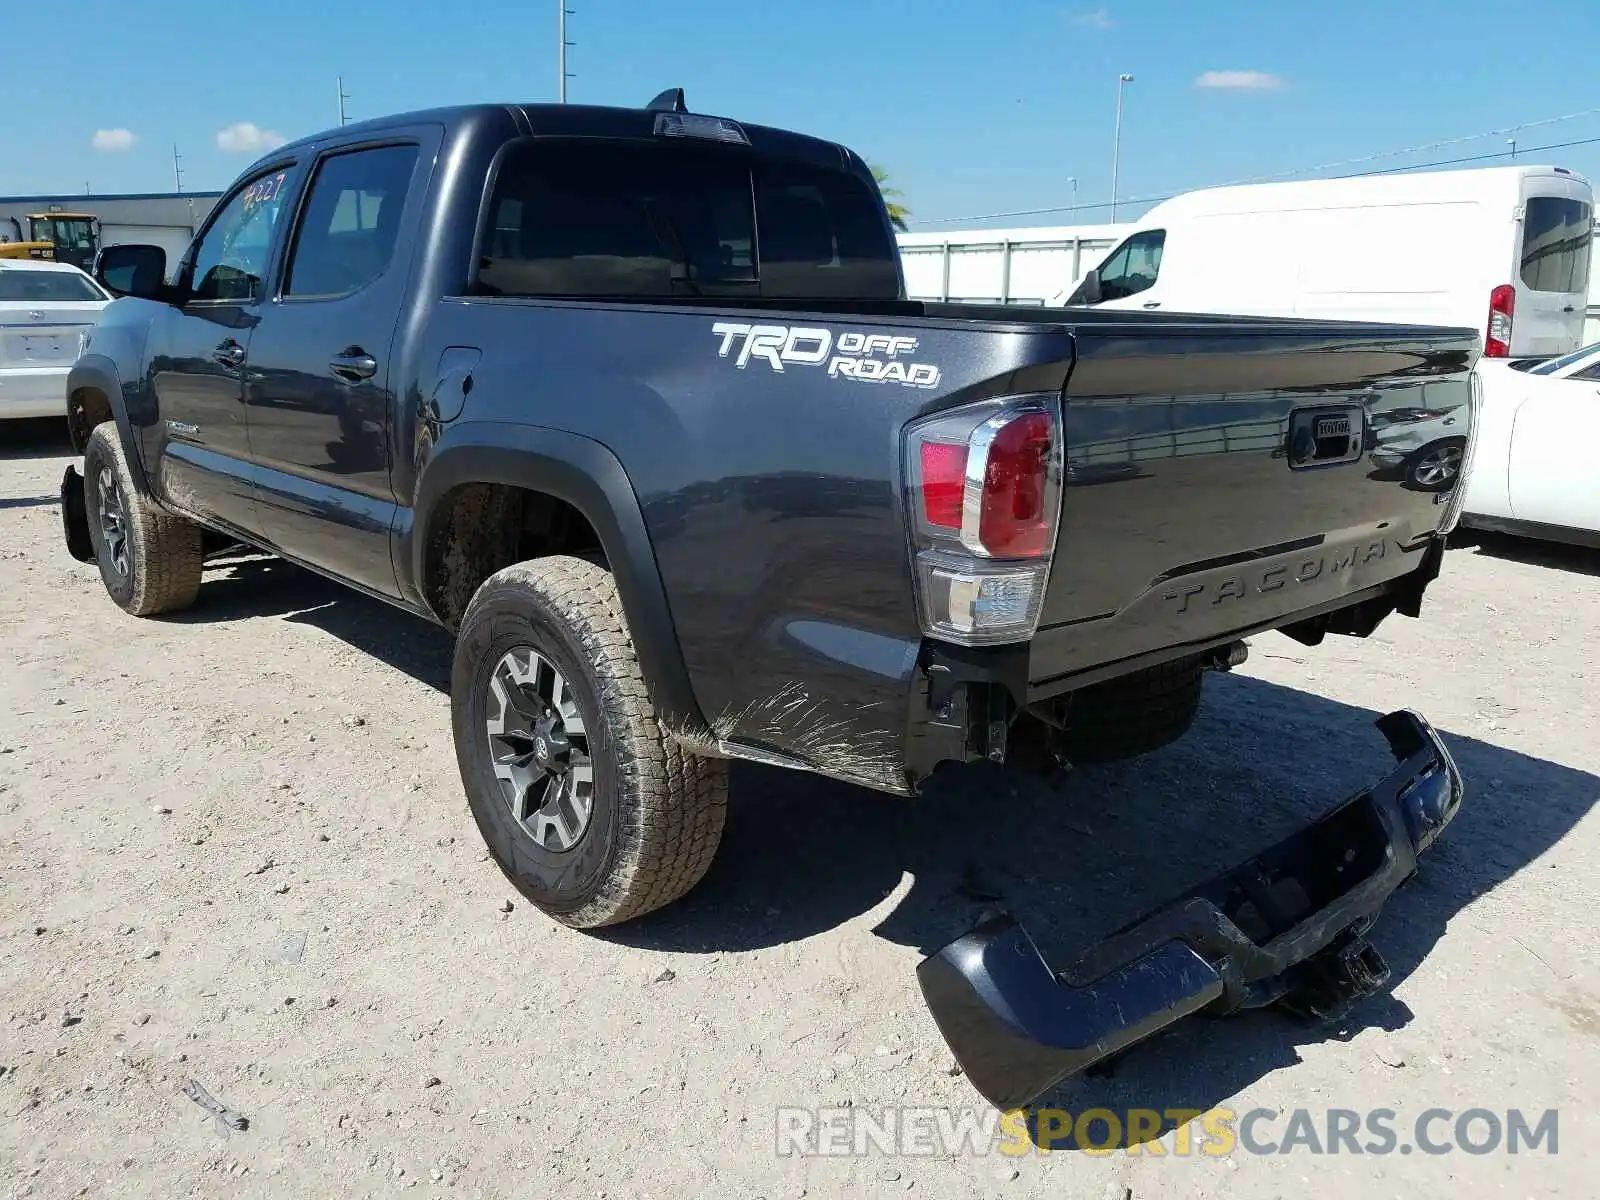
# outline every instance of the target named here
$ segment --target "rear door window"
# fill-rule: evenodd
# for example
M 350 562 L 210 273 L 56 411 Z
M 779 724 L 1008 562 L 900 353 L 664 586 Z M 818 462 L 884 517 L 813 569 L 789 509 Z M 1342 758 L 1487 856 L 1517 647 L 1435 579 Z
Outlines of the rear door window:
M 1578 200 L 1561 197 L 1535 196 L 1526 201 L 1520 269 L 1522 283 L 1534 291 L 1572 294 L 1587 291 L 1591 249 L 1593 238 L 1593 219 L 1591 205 Z
M 570 297 L 775 296 L 797 298 L 898 297 L 897 257 L 872 193 L 863 181 L 849 174 L 761 160 L 747 153 L 723 148 L 550 139 L 512 146 L 497 174 L 480 252 L 478 286 L 489 294 Z
M 400 220 L 419 151 L 416 145 L 393 145 L 341 153 L 326 159 L 318 166 L 295 238 L 285 291 L 285 295 L 334 297 L 352 293 L 381 276 L 393 257 Z

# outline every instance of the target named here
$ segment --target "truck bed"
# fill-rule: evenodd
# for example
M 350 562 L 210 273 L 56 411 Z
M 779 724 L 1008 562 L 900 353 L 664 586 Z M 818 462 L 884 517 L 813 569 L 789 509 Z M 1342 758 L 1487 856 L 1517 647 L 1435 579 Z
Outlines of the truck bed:
M 1078 357 L 1064 393 L 1067 471 L 1057 557 L 1028 672 L 1036 693 L 1049 692 L 1136 656 L 1201 644 L 1265 627 L 1362 595 L 1416 570 L 1443 513 L 1441 494 L 1409 489 L 1367 461 L 1378 440 L 1371 418 L 1389 409 L 1425 404 L 1459 412 L 1463 435 L 1469 423 L 1468 368 L 1475 352 L 1473 333 L 1380 326 L 1232 322 L 1204 333 L 1180 323 L 1082 325 L 1074 331 Z M 1361 453 L 1349 461 L 1292 465 L 1286 443 L 1293 414 L 1347 409 L 1363 424 Z
M 995 395 L 1060 395 L 1067 450 L 1059 537 L 1039 630 L 1029 646 L 964 653 L 1026 703 L 1254 629 L 1278 627 L 1377 595 L 1419 567 L 1443 510 L 1435 497 L 1374 476 L 1364 443 L 1356 460 L 1292 470 L 1285 453 L 1293 413 L 1312 410 L 1364 414 L 1418 402 L 1467 410 L 1476 339 L 1471 331 L 1263 319 L 882 302 L 793 305 L 696 298 L 653 303 L 455 297 L 437 308 L 419 361 L 432 364 L 450 346 L 495 346 L 477 372 L 474 400 L 443 446 L 484 420 L 545 423 L 596 440 L 616 456 L 639 499 L 697 709 L 716 740 L 749 748 L 770 747 L 816 770 L 899 791 L 914 785 L 905 713 L 925 687 L 926 651 L 916 614 L 899 431 L 916 418 Z M 937 368 L 936 387 L 832 377 L 822 364 L 744 362 L 725 331 L 732 326 L 912 338 L 905 360 Z

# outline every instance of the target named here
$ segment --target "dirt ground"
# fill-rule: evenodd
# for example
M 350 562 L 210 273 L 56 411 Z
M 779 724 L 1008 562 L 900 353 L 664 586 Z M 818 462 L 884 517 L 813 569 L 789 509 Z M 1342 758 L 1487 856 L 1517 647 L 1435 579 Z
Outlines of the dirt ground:
M 1593 1196 L 1600 1075 L 1600 735 L 1600 556 L 1496 539 L 1455 548 L 1419 622 L 1395 617 L 1375 637 L 1306 648 L 1276 635 L 1256 639 L 1246 668 L 1210 681 L 1203 719 L 1184 741 L 1143 761 L 1080 771 L 1056 789 L 975 770 L 911 802 L 774 770 L 736 765 L 727 837 L 706 883 L 676 908 L 602 937 L 566 931 L 519 902 L 482 852 L 462 796 L 449 738 L 447 638 L 427 625 L 269 559 L 214 570 L 191 614 L 145 622 L 123 616 L 62 546 L 55 494 L 68 451 L 56 426 L 0 428 L 0 1193 L 9 1196 L 794 1196 L 1305 1197 Z M 1393 986 L 1334 1027 L 1309 1027 L 1274 1012 L 1188 1024 L 1042 1103 L 1063 1108 L 1277 1110 L 1257 1128 L 1256 1143 L 1284 1140 L 1288 1110 L 1393 1108 L 1402 1143 L 1426 1109 L 1558 1112 L 1558 1152 L 1338 1153 L 1176 1153 L 1177 1131 L 1128 1152 L 780 1155 L 775 1133 L 779 1108 L 987 1110 L 946 1051 L 916 992 L 914 965 L 996 903 L 1023 914 L 1045 952 L 1062 954 L 1259 847 L 1389 768 L 1374 716 L 1411 705 L 1446 731 L 1470 788 L 1466 807 L 1378 927 Z M 231 1132 L 179 1090 L 192 1079 L 250 1123 Z

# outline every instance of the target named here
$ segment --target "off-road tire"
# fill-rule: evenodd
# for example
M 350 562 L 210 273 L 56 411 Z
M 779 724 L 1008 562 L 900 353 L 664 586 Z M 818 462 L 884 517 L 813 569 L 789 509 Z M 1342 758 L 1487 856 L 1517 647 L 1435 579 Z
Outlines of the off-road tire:
M 185 609 L 194 604 L 202 580 L 203 534 L 198 525 L 158 507 L 138 491 L 115 426 L 106 421 L 93 429 L 85 449 L 84 496 L 90 537 L 104 585 L 111 598 L 130 615 L 148 616 Z M 107 543 L 102 518 L 100 476 L 108 473 L 116 485 L 124 515 L 126 572 L 118 571 Z
M 1190 729 L 1197 715 L 1205 676 L 1200 658 L 1188 658 L 1166 663 L 1083 689 L 1073 695 L 1060 745 L 1072 763 L 1089 764 L 1121 760 L 1152 752 L 1178 740 Z
M 570 927 L 586 929 L 626 922 L 680 899 L 700 881 L 713 860 L 725 824 L 728 763 L 693 755 L 665 733 L 653 709 L 610 572 L 593 562 L 571 556 L 553 556 L 512 565 L 492 575 L 476 590 L 460 626 L 452 671 L 452 714 L 458 764 L 471 811 L 494 859 L 519 891 L 544 912 Z M 494 776 L 486 727 L 489 678 L 505 653 L 527 646 L 552 663 L 575 693 L 586 729 L 594 771 L 593 805 L 586 828 L 570 848 L 560 854 L 541 847 L 515 820 Z

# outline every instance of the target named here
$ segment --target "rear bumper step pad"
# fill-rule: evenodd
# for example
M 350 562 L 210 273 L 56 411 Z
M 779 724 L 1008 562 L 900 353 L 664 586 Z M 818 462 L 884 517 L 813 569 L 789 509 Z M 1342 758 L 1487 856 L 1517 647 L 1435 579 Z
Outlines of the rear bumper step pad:
M 1376 721 L 1399 765 L 1383 781 L 1343 802 L 1308 827 L 1119 930 L 1059 972 L 1049 967 L 1022 926 L 1008 915 L 991 919 L 924 960 L 916 971 L 925 1000 L 958 1062 L 981 1095 L 1003 1110 L 1024 1106 L 1059 1082 L 1197 1012 L 1220 1014 L 1277 1003 L 1308 1016 L 1331 1019 L 1387 983 L 1388 967 L 1366 936 L 1387 898 L 1415 874 L 1418 857 L 1458 811 L 1463 792 L 1459 771 L 1437 733 L 1421 716 L 1403 709 Z

